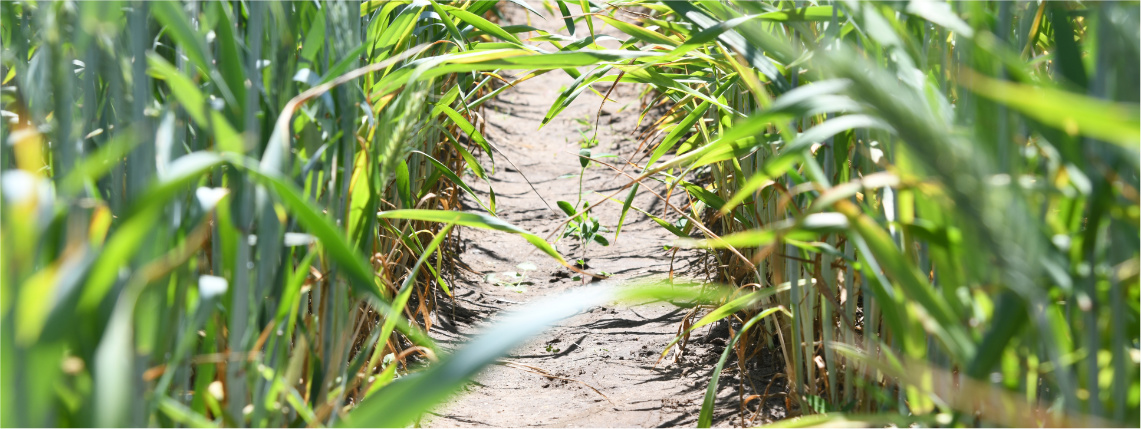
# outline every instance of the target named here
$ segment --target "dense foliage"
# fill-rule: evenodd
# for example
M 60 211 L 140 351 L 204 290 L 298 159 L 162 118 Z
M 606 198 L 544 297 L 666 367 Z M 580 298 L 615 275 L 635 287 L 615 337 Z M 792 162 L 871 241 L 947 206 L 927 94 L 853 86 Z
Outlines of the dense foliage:
M 791 290 L 768 303 L 789 307 L 761 338 L 780 342 L 803 412 L 902 413 L 924 424 L 1104 424 L 1108 420 L 1138 422 L 1138 244 L 1138 5 L 1064 2 L 910 3 L 843 2 L 815 5 L 751 2 L 666 2 L 647 6 L 658 13 L 639 19 L 645 26 L 614 25 L 669 58 L 668 66 L 652 68 L 618 66 L 625 78 L 654 84 L 672 113 L 661 120 L 645 168 L 689 193 L 693 201 L 682 236 L 699 231 L 707 237 L 691 245 L 720 249 L 721 280 L 762 290 L 783 283 Z M 670 149 L 684 155 L 664 163 Z M 761 309 L 738 315 L 743 322 Z
M 688 330 L 728 318 L 734 334 L 714 374 L 736 353 L 739 365 L 760 348 L 778 347 L 784 356 L 794 413 L 811 417 L 791 424 L 856 423 L 937 426 L 1139 424 L 1140 397 L 1139 174 L 1139 16 L 1137 4 L 1060 2 L 618 2 L 551 1 L 543 12 L 518 2 L 0 2 L 3 83 L 0 338 L 0 426 L 397 426 L 409 424 L 487 364 L 552 321 L 606 300 L 663 297 L 698 301 Z M 522 70 L 516 82 L 550 71 L 577 79 L 551 106 L 546 122 L 596 83 L 641 83 L 651 90 L 645 109 L 664 108 L 643 138 L 635 176 L 620 192 L 639 192 L 639 181 L 663 181 L 691 202 L 654 214 L 633 206 L 679 237 L 679 245 L 709 249 L 718 261 L 720 293 L 664 287 L 593 289 L 535 304 L 448 356 L 427 337 L 435 301 L 449 296 L 454 253 L 447 237 L 457 225 L 517 234 L 576 271 L 545 239 L 497 219 L 495 193 L 484 199 L 463 181 L 485 180 L 495 167 L 496 145 L 482 136 L 481 105 L 505 89 L 502 70 Z M 566 21 L 565 35 L 497 22 L 498 9 L 512 7 Z M 605 24 L 627 35 L 618 49 L 604 49 L 595 30 Z M 700 414 L 702 426 L 711 423 L 715 375 Z M 466 192 L 484 213 L 457 211 Z M 623 204 L 619 193 L 589 202 Z

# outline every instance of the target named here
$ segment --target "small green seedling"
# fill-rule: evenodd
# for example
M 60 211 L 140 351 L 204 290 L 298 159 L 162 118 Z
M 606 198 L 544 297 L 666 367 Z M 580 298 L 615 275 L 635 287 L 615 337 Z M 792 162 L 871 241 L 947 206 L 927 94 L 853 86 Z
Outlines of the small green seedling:
M 598 219 L 590 215 L 590 210 L 584 210 L 579 214 L 580 208 L 585 209 L 590 202 L 583 200 L 583 176 L 590 163 L 591 155 L 591 150 L 585 148 L 580 150 L 579 155 L 580 164 L 578 201 L 573 204 L 566 201 L 558 201 L 557 204 L 571 220 L 562 233 L 561 238 L 576 238 L 580 243 L 580 251 L 584 255 L 577 260 L 579 266 L 585 266 L 585 250 L 589 243 L 593 241 L 603 246 L 609 246 L 609 242 L 601 233 L 609 231 L 599 223 Z M 581 280 L 581 276 L 576 276 L 575 280 Z
M 592 125 L 589 119 L 589 116 L 586 117 L 573 119 L 576 123 L 585 128 L 576 130 L 580 135 L 581 138 L 579 142 L 580 146 L 585 149 L 593 148 L 599 144 L 599 140 L 597 138 L 597 132 L 592 132 Z M 591 132 L 591 136 L 587 134 Z
M 581 242 L 584 249 L 586 244 L 592 241 L 604 246 L 609 246 L 609 241 L 600 233 L 609 231 L 605 227 L 600 224 L 597 218 L 589 215 L 589 211 L 575 216 L 577 206 L 572 206 L 568 203 L 564 201 L 559 201 L 557 205 L 568 215 L 574 219 L 567 226 L 562 235 L 564 238 L 569 237 L 577 239 Z M 582 266 L 585 261 L 580 258 L 577 262 Z
M 599 144 L 599 140 L 593 136 L 589 136 L 584 132 L 580 130 L 579 133 L 581 138 L 579 143 L 581 147 L 587 149 L 595 147 Z

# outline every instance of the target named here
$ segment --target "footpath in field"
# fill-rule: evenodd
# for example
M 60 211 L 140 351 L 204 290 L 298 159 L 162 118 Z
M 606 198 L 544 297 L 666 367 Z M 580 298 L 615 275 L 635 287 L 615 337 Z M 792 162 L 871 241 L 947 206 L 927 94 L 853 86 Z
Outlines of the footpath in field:
M 473 426 L 515 427 L 526 426 L 650 427 L 695 425 L 711 372 L 729 336 L 725 326 L 699 329 L 680 360 L 672 355 L 658 362 L 659 354 L 673 337 L 689 309 L 667 304 L 652 304 L 639 306 L 609 305 L 572 317 L 512 352 L 448 402 L 427 415 L 421 424 L 434 427 Z M 580 141 L 591 136 L 602 97 L 586 92 L 542 130 L 540 124 L 552 102 L 574 80 L 558 70 L 533 78 L 509 89 L 488 106 L 486 136 L 507 155 L 495 154 L 497 170 L 491 176 L 501 218 L 546 238 L 560 228 L 565 216 L 556 205 L 557 200 L 577 202 Z M 455 312 L 443 299 L 431 334 L 445 345 L 465 341 L 499 313 L 549 295 L 583 286 L 570 272 L 516 236 L 467 228 L 460 230 L 460 261 L 471 270 L 459 269 L 455 283 Z M 590 271 L 611 273 L 618 282 L 645 276 L 663 277 L 670 271 L 673 236 L 646 216 L 631 209 L 617 241 L 613 236 L 622 206 L 616 203 L 602 205 L 592 213 L 610 231 L 604 234 L 611 245 L 590 244 L 584 252 L 572 237 L 559 241 L 558 250 L 569 258 L 587 257 Z M 637 135 L 653 118 L 637 124 L 640 111 L 639 88 L 624 83 L 613 90 L 598 120 L 598 145 L 592 149 L 594 154 L 612 153 L 622 158 L 604 158 L 616 166 L 637 153 Z M 728 367 L 719 386 L 715 426 L 740 426 L 738 371 Z M 591 166 L 581 179 L 591 202 L 620 188 L 626 181 L 604 166 Z M 680 278 L 703 278 L 705 268 L 699 253 L 682 251 L 673 260 L 673 271 Z M 634 205 L 661 217 L 665 204 L 646 190 L 647 186 L 664 195 L 664 185 L 645 183 Z M 784 400 L 771 398 L 754 424 L 781 417 Z M 776 361 L 762 356 L 752 382 L 768 383 L 766 375 L 777 372 Z M 561 21 L 550 17 L 530 23 L 541 28 L 557 29 Z M 469 197 L 465 202 L 468 211 L 480 211 Z M 477 191 L 487 198 L 487 186 L 478 186 Z M 610 84 L 595 86 L 604 95 Z M 748 408 L 757 410 L 756 400 Z

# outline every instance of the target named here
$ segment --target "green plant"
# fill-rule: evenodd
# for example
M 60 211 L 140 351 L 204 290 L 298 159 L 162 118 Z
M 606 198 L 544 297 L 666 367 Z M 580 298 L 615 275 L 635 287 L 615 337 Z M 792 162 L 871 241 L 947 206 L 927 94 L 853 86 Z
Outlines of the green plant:
M 446 239 L 456 225 L 518 234 L 562 264 L 568 264 L 547 241 L 494 217 L 496 198 L 476 195 L 457 173 L 469 168 L 480 181 L 487 175 L 472 151 L 492 156 L 491 147 L 471 121 L 482 104 L 504 89 L 488 86 L 497 69 L 523 69 L 538 73 L 559 69 L 578 77 L 575 67 L 645 55 L 574 48 L 547 53 L 523 45 L 512 32 L 483 18 L 496 3 L 374 2 L 138 2 L 0 2 L 2 54 L 0 214 L 0 426 L 403 426 L 491 361 L 448 358 L 423 332 L 430 327 L 431 294 L 451 294 L 444 275 L 453 256 Z M 438 366 L 452 372 L 421 371 L 426 377 L 397 377 L 397 368 L 416 368 L 416 358 L 443 358 Z M 453 212 L 461 193 L 471 194 L 487 214 Z M 468 353 L 498 356 L 508 349 L 474 344 Z
M 585 131 L 579 130 L 580 137 L 579 146 L 582 148 L 591 148 L 595 147 L 599 144 L 599 140 L 594 136 L 588 136 Z
M 669 109 L 643 138 L 649 153 L 640 173 L 618 193 L 631 189 L 623 209 L 636 208 L 680 238 L 683 245 L 711 250 L 719 279 L 743 286 L 741 299 L 784 284 L 789 295 L 726 302 L 703 318 L 732 319 L 742 324 L 778 305 L 789 309 L 753 325 L 775 335 L 745 335 L 734 345 L 744 357 L 759 347 L 780 347 L 792 385 L 793 413 L 812 414 L 818 397 L 831 404 L 856 403 L 848 410 L 857 421 L 904 422 L 898 415 L 937 425 L 1137 424 L 1139 364 L 1128 357 L 1138 343 L 1138 278 L 1131 267 L 1138 265 L 1138 153 L 1137 10 L 1116 4 L 973 2 L 723 2 L 629 2 L 649 9 L 634 26 L 612 12 L 603 20 L 629 36 L 622 48 L 661 52 L 666 55 L 591 69 L 549 109 L 556 114 L 593 82 L 646 83 L 654 88 L 642 112 L 661 105 Z M 660 179 L 689 198 L 689 204 L 654 215 L 630 205 L 637 182 Z M 935 389 L 954 375 L 964 384 L 958 390 Z
M 577 262 L 579 266 L 585 268 L 586 264 L 585 251 L 590 242 L 594 242 L 604 246 L 609 246 L 609 241 L 599 233 L 607 232 L 596 217 L 591 216 L 589 207 L 583 205 L 583 177 L 591 159 L 591 149 L 583 148 L 579 152 L 580 171 L 578 177 L 579 192 L 577 201 L 573 204 L 566 201 L 558 201 L 557 205 L 570 218 L 561 235 L 564 238 L 570 237 L 578 239 L 582 256 Z
M 479 369 L 556 320 L 612 298 L 693 300 L 687 331 L 724 319 L 739 327 L 713 370 L 765 346 L 782 350 L 796 420 L 784 424 L 1007 426 L 1137 424 L 1141 401 L 1139 248 L 1139 29 L 1136 5 L 1065 2 L 615 2 L 572 15 L 565 1 L 554 2 L 571 35 L 580 20 L 590 32 L 574 40 L 537 30 L 531 40 L 552 44 L 554 51 L 527 46 L 516 36 L 530 27 L 497 25 L 485 18 L 495 2 L 121 2 L 1 2 L 0 181 L 0 426 L 404 426 L 465 383 Z M 494 162 L 492 147 L 473 120 L 484 103 L 512 85 L 491 87 L 501 70 L 527 70 L 521 79 L 558 69 L 575 79 L 550 106 L 545 124 L 596 83 L 647 84 L 642 114 L 665 107 L 639 140 L 649 149 L 634 178 L 617 192 L 628 192 L 615 235 L 631 207 L 645 214 L 687 246 L 710 250 L 718 278 L 735 288 L 588 289 L 532 304 L 446 357 L 426 335 L 432 293 L 451 294 L 444 275 L 453 256 L 446 240 L 456 225 L 518 234 L 563 265 L 571 265 L 544 239 L 497 219 L 495 194 L 482 199 L 456 171 L 489 180 L 474 151 Z M 603 231 L 582 193 L 582 177 L 592 155 L 583 148 L 578 202 L 561 204 L 583 249 Z M 632 204 L 645 179 L 667 183 L 663 213 L 650 213 Z M 596 45 L 595 18 L 630 36 L 614 51 Z M 717 377 L 712 378 L 698 424 L 711 425 Z M 485 214 L 455 212 L 461 192 L 473 197 Z M 620 9 L 645 7 L 632 19 Z
M 589 149 L 595 147 L 599 144 L 597 137 L 597 132 L 592 125 L 588 117 L 586 118 L 575 118 L 574 122 L 583 127 L 576 130 L 580 135 L 580 139 L 579 144 L 581 148 Z M 593 134 L 588 136 L 588 132 Z

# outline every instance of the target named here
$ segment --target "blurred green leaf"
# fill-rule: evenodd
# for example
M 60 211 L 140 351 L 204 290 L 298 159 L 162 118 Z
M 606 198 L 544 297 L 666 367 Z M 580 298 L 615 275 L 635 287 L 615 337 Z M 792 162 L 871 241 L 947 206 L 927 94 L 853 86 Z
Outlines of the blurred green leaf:
M 996 80 L 974 73 L 967 73 L 966 78 L 962 81 L 966 87 L 979 96 L 1004 104 L 1034 119 L 1072 135 L 1086 135 L 1107 141 L 1136 152 L 1141 141 L 1141 108 L 1100 100 L 1062 90 L 1039 86 L 1035 87 Z

